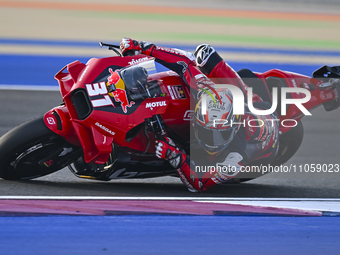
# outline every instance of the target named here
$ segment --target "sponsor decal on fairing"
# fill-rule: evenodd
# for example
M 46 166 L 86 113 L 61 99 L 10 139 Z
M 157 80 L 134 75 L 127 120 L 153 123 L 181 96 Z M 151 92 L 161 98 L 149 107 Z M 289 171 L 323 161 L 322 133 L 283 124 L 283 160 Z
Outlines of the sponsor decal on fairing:
M 115 132 L 112 131 L 108 128 L 98 122 L 96 122 L 95 125 L 97 126 L 108 133 L 112 135 L 115 135 Z
M 161 101 L 157 102 L 154 102 L 146 103 L 146 108 L 152 108 L 156 107 L 167 106 L 166 101 Z
M 188 121 L 193 120 L 194 116 L 194 111 L 192 110 L 187 110 L 184 114 L 183 119 L 184 121 Z
M 53 117 L 47 117 L 46 119 L 48 123 L 48 124 L 53 125 L 57 124 L 56 123 Z
M 133 60 L 127 63 L 130 65 L 135 65 L 148 60 L 150 59 L 147 57 L 143 57 L 145 58 L 133 59 L 131 59 Z

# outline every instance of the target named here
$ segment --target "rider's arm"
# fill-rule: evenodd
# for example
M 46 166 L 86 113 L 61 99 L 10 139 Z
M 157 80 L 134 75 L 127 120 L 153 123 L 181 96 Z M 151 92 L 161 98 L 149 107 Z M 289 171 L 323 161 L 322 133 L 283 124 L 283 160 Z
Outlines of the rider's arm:
M 243 165 L 242 162 L 243 158 L 238 152 L 231 152 L 219 163 L 214 161 L 212 162 L 207 162 L 201 165 L 196 165 L 193 158 L 191 158 L 183 152 L 176 148 L 175 145 L 171 139 L 166 137 L 164 141 L 157 141 L 156 152 L 157 157 L 169 160 L 169 162 L 176 170 L 183 183 L 191 192 L 204 191 L 211 187 L 234 178 L 239 174 Z
M 209 74 L 202 72 L 202 68 L 199 68 L 196 64 L 195 56 L 192 53 L 177 49 L 171 48 L 162 47 L 150 44 L 149 48 L 141 52 L 144 54 L 155 57 L 155 61 L 175 72 L 178 73 L 191 88 L 198 89 L 197 85 L 200 83 L 210 85 L 214 85 L 216 81 L 221 84 L 231 84 L 236 86 L 240 88 L 247 97 L 248 91 L 248 87 L 243 81 L 240 77 L 221 57 L 219 58 L 220 62 L 213 68 Z M 253 93 L 252 102 L 259 102 L 263 100 L 257 95 Z M 214 82 L 210 81 L 211 78 Z
M 154 45 L 151 51 L 142 51 L 143 54 L 147 54 L 150 53 L 150 56 L 155 57 L 155 61 L 159 63 L 180 75 L 181 77 L 191 88 L 198 89 L 197 81 L 200 77 L 201 73 L 196 66 L 195 61 L 194 55 L 191 53 L 176 49 L 161 47 Z
M 204 83 L 210 85 L 215 85 L 197 68 L 194 55 L 192 53 L 183 51 L 178 49 L 169 48 L 156 46 L 156 45 L 146 42 L 138 42 L 128 38 L 124 38 L 121 43 L 121 49 L 123 53 L 130 50 L 136 50 L 143 54 L 155 57 L 155 61 L 161 64 L 180 75 L 183 80 L 187 83 L 187 85 L 196 90 L 198 90 L 198 83 Z
M 181 178 L 183 183 L 185 183 L 189 190 L 192 191 L 189 187 L 194 187 L 198 191 L 204 191 L 218 184 L 225 182 L 234 178 L 241 172 L 243 164 L 242 163 L 243 157 L 239 153 L 235 152 L 231 152 L 223 161 L 219 163 L 215 161 L 209 162 L 207 160 L 205 164 L 199 165 L 194 165 L 194 159 L 190 158 L 191 162 L 189 164 L 189 157 L 187 156 L 186 160 L 183 164 L 177 171 Z

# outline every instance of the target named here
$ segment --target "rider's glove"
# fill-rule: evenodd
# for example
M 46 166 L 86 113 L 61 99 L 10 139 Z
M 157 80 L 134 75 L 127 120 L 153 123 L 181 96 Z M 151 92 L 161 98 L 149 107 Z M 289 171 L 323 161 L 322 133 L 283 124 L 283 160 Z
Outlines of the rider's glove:
M 124 54 L 130 51 L 133 52 L 134 50 L 135 55 L 140 54 L 142 50 L 140 46 L 138 41 L 130 39 L 131 38 L 123 38 L 120 44 L 120 48 L 123 55 L 126 55 Z
M 164 141 L 160 140 L 156 140 L 156 157 L 164 159 L 169 160 L 169 163 L 176 169 L 181 167 L 185 161 L 186 155 L 183 153 L 177 148 L 176 148 L 174 143 L 170 138 L 166 137 L 164 137 Z
M 136 55 L 143 53 L 144 54 L 151 55 L 148 53 L 151 53 L 151 49 L 155 45 L 148 42 L 142 41 L 139 42 L 126 37 L 124 38 L 123 38 L 120 44 L 120 48 L 123 55 L 125 56 L 127 53 L 128 52 L 132 52 Z

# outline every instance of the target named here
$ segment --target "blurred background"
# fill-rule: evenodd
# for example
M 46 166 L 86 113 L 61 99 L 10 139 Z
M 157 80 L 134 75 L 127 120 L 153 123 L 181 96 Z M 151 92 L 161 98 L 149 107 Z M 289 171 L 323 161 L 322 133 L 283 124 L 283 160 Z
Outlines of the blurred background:
M 99 47 L 98 41 L 118 44 L 123 36 L 139 40 L 147 40 L 159 45 L 179 48 L 193 52 L 198 44 L 207 43 L 215 46 L 224 59 L 236 70 L 246 68 L 260 72 L 275 68 L 311 75 L 313 71 L 322 65 L 340 65 L 340 0 L 301 0 L 297 1 L 225 0 L 198 1 L 192 0 L 147 0 L 143 1 L 131 0 L 120 1 L 116 0 L 47 0 L 41 1 L 18 0 L 0 1 L 0 87 L 5 88 L 19 86 L 42 86 L 41 89 L 58 89 L 53 75 L 68 63 L 77 60 L 87 63 L 88 58 L 110 56 L 114 53 Z

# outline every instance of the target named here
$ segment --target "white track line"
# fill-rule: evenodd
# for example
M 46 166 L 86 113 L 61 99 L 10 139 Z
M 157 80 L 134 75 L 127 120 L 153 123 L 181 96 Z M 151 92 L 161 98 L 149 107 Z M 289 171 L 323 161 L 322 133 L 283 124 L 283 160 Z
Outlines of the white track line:
M 248 198 L 226 197 L 166 197 L 133 197 L 111 196 L 0 196 L 0 200 L 3 199 L 35 199 L 40 200 L 38 199 L 51 200 L 66 200 L 64 199 L 73 200 L 177 200 L 210 201 L 302 201 L 325 202 L 340 202 L 340 198 L 254 198 L 250 197 Z
M 170 201 L 182 201 L 186 200 L 193 201 L 200 203 L 217 203 L 248 206 L 263 207 L 277 208 L 292 209 L 313 211 L 320 212 L 327 212 L 332 214 L 339 215 L 340 211 L 340 199 L 335 199 L 331 198 L 327 199 L 321 198 L 235 198 L 225 197 L 227 198 L 215 197 L 116 197 L 118 196 L 110 197 L 79 196 L 0 196 L 0 201 L 3 200 L 100 200 L 104 201 L 121 200 L 137 200 Z

